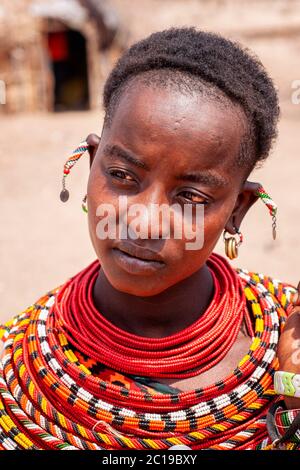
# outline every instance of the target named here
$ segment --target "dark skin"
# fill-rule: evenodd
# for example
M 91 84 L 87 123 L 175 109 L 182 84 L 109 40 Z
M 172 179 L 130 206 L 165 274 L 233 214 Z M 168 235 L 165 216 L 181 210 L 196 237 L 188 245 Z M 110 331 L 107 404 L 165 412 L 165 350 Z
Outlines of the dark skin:
M 244 168 L 237 167 L 235 161 L 246 126 L 246 118 L 242 110 L 228 100 L 228 106 L 222 106 L 213 99 L 202 96 L 198 93 L 188 94 L 156 87 L 152 88 L 136 81 L 134 86 L 124 91 L 109 124 L 105 125 L 101 138 L 94 134 L 88 136 L 91 169 L 88 185 L 89 231 L 94 248 L 102 268 L 99 273 L 93 292 L 95 305 L 107 319 L 122 329 L 140 336 L 162 338 L 182 330 L 198 319 L 208 307 L 214 291 L 213 279 L 206 262 L 225 228 L 230 234 L 235 234 L 235 227 L 240 228 L 242 220 L 257 199 L 255 192 L 259 184 L 246 180 L 248 175 Z M 133 245 L 150 249 L 161 257 L 162 268 L 152 273 L 138 274 L 129 272 L 117 263 L 114 254 L 120 240 L 100 240 L 96 234 L 97 222 L 96 209 L 100 204 L 107 203 L 113 204 L 118 214 L 118 199 L 120 195 L 127 196 L 129 203 L 184 204 L 205 204 L 204 247 L 198 250 L 185 250 L 186 239 L 140 239 L 132 241 Z M 247 352 L 251 342 L 246 332 L 242 329 L 235 344 L 224 359 L 217 365 L 201 375 L 185 380 L 158 379 L 182 390 L 187 390 L 208 385 L 227 376 Z M 123 155 L 134 157 L 139 163 L 129 162 Z M 203 179 L 204 172 L 209 172 L 215 178 Z M 189 178 L 192 173 L 202 174 L 202 178 Z
M 298 374 L 300 374 L 300 281 L 297 288 L 298 294 L 298 298 L 296 299 L 294 308 L 289 316 L 283 332 L 280 337 L 277 354 L 279 359 L 279 366 L 280 370 Z M 300 398 L 288 397 L 287 395 L 284 399 L 287 408 L 292 409 L 300 409 Z

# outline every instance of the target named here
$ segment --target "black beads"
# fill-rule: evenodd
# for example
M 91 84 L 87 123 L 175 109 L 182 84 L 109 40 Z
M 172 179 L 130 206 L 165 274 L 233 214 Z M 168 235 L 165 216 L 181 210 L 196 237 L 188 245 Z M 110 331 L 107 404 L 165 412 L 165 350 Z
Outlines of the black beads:
M 69 191 L 67 189 L 63 189 L 60 194 L 60 198 L 62 202 L 66 202 L 69 198 Z

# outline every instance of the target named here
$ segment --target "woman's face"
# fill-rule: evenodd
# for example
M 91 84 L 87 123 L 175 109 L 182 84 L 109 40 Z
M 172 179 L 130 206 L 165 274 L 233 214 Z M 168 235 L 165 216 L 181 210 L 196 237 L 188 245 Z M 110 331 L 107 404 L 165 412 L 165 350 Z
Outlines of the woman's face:
M 123 92 L 110 123 L 106 125 L 92 163 L 88 185 L 88 210 L 90 237 L 103 270 L 111 285 L 118 290 L 138 296 L 156 295 L 193 274 L 203 266 L 214 248 L 225 227 L 234 233 L 230 219 L 235 208 L 239 224 L 247 209 L 243 203 L 243 197 L 239 200 L 245 170 L 234 166 L 245 127 L 245 119 L 241 110 L 233 105 L 223 106 L 212 98 L 208 99 L 198 93 L 186 94 L 175 90 L 171 92 L 157 86 L 152 88 L 141 83 Z M 172 237 L 174 220 L 171 216 L 170 237 L 166 236 L 162 223 L 156 224 L 156 238 L 151 238 L 149 209 L 154 204 L 159 208 L 163 203 L 168 209 L 176 204 L 177 209 L 189 206 L 192 213 L 189 229 L 195 229 L 196 219 L 196 207 L 204 207 L 203 233 L 203 247 L 196 249 L 187 249 L 187 229 L 182 230 L 183 236 L 178 238 Z M 120 239 L 119 226 L 128 228 L 135 216 L 127 214 L 127 223 L 124 217 L 124 205 L 120 207 L 121 195 L 129 208 L 133 204 L 142 204 L 144 209 L 139 215 L 150 224 L 147 238 L 134 238 L 132 228 L 127 233 L 127 239 Z M 99 224 L 102 204 L 109 204 L 116 216 L 116 232 L 113 239 L 99 239 Z

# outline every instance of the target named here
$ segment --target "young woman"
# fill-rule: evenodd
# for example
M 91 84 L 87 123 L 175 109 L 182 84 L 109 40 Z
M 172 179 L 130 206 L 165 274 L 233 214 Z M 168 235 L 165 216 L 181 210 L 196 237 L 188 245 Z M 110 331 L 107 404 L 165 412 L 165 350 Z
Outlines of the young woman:
M 298 387 L 293 381 L 300 369 L 297 359 L 299 332 L 299 296 L 295 287 L 263 275 L 232 267 L 226 258 L 212 251 L 223 234 L 227 258 L 235 258 L 242 239 L 241 224 L 251 206 L 258 200 L 264 202 L 272 217 L 274 238 L 276 234 L 276 206 L 261 184 L 249 181 L 250 172 L 267 157 L 275 137 L 279 112 L 278 99 L 272 82 L 260 62 L 241 46 L 214 34 L 183 28 L 159 32 L 132 46 L 121 58 L 109 76 L 104 89 L 105 119 L 101 137 L 92 134 L 75 151 L 65 165 L 61 200 L 67 200 L 66 177 L 77 160 L 87 149 L 90 156 L 90 175 L 83 207 L 88 213 L 90 237 L 98 259 L 60 286 L 52 290 L 2 328 L 4 348 L 0 381 L 0 449 L 168 449 L 175 445 L 185 445 L 193 449 L 230 449 L 297 448 L 299 438 L 297 430 Z M 191 219 L 181 219 L 191 229 L 195 228 L 197 213 L 202 214 L 203 244 L 195 249 L 187 249 L 188 235 L 166 237 L 162 219 L 155 225 L 156 237 L 151 236 L 150 207 L 189 208 Z M 133 230 L 131 207 L 135 204 L 142 206 L 139 222 L 146 230 L 146 237 Z M 109 214 L 105 222 L 112 230 L 103 237 L 103 207 Z M 275 392 L 273 385 L 274 374 L 279 368 L 277 353 L 281 362 Z M 125 200 L 128 204 L 127 219 L 119 202 Z M 276 391 L 294 396 L 283 401 Z M 286 327 L 279 343 L 279 335 L 286 323 Z M 174 217 L 170 223 L 174 235 Z M 111 225 L 113 213 L 115 226 Z

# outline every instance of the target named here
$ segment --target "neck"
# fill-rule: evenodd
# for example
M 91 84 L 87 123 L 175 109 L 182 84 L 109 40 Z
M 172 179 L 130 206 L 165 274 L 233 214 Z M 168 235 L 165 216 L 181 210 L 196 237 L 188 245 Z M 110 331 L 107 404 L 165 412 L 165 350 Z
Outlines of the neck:
M 118 327 L 130 333 L 140 336 L 158 338 L 167 336 L 178 332 L 187 327 L 198 319 L 205 311 L 208 307 L 214 292 L 214 285 L 212 276 L 206 264 L 201 269 L 188 278 L 167 289 L 158 295 L 147 297 L 140 297 L 136 296 L 116 290 L 109 282 L 101 268 L 93 288 L 93 297 L 95 306 L 105 318 Z

